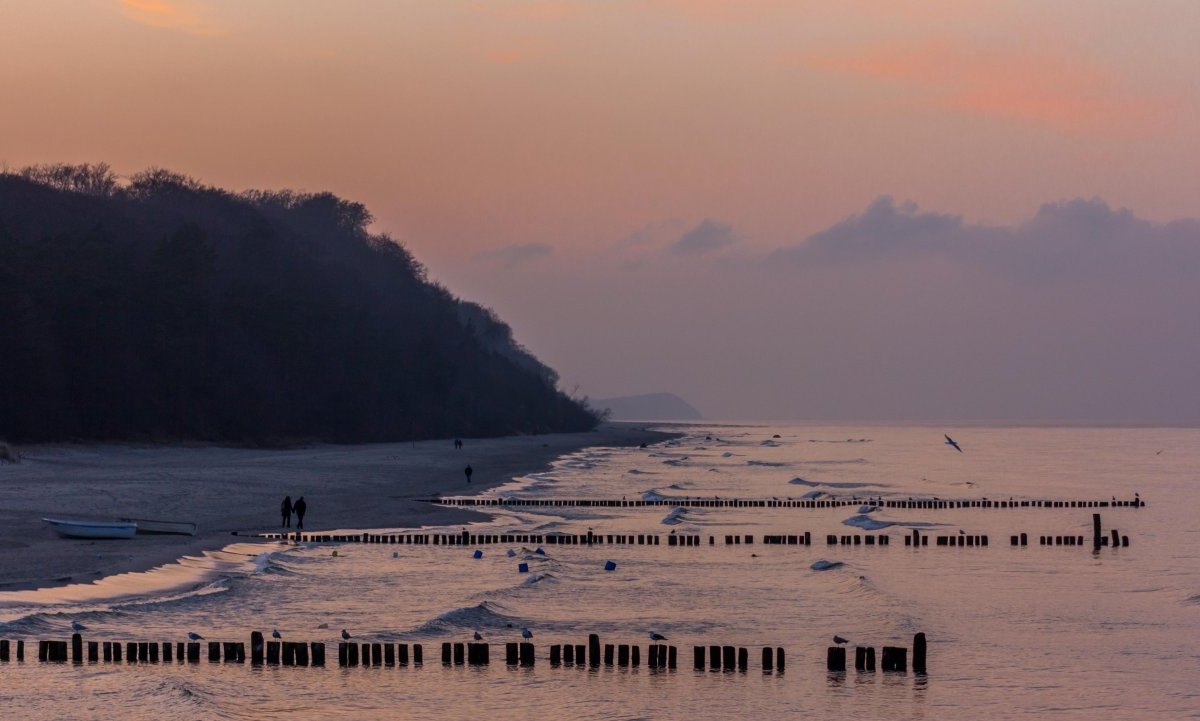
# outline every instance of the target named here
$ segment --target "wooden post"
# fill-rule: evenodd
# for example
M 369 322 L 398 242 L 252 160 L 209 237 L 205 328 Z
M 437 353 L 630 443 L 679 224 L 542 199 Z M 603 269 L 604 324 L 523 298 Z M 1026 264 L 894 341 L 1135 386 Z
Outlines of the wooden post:
M 20 662 L 24 661 L 24 640 L 17 640 L 16 647 L 16 660 Z
M 761 664 L 764 672 L 770 672 L 773 668 L 773 650 L 769 647 L 763 647 L 761 655 Z
M 173 660 L 173 646 L 171 642 L 162 642 L 162 658 L 164 663 L 171 663 Z
M 201 647 L 200 642 L 196 641 L 187 642 L 187 659 L 189 663 L 199 663 L 200 659 L 200 653 Z M 114 652 L 116 652 L 118 648 L 114 648 Z M 119 661 L 119 658 L 114 659 Z
M 455 665 L 463 665 L 465 662 L 465 648 L 463 643 L 460 642 L 453 645 L 453 659 Z
M 259 631 L 254 631 L 251 635 L 251 662 L 253 666 L 262 665 L 264 661 L 264 635 Z
M 354 667 L 359 666 L 359 644 L 352 642 L 347 642 L 347 662 L 349 666 Z
M 915 634 L 913 644 L 913 669 L 915 673 L 922 674 L 926 674 L 926 637 L 924 632 Z
M 266 663 L 272 665 L 276 665 L 280 664 L 281 656 L 281 641 L 270 641 L 266 643 Z M 342 642 L 339 646 L 339 659 L 340 665 L 345 666 L 347 657 L 346 643 Z
M 704 670 L 705 666 L 705 646 L 694 646 L 694 670 Z
M 599 666 L 601 662 L 600 653 L 600 642 L 598 634 L 589 634 L 588 641 L 588 661 L 590 666 L 594 668 Z
M 845 648 L 840 646 L 836 646 L 827 648 L 827 670 L 831 672 L 844 672 L 846 668 L 846 657 Z
M 1102 539 L 1102 534 L 1100 514 L 1096 513 L 1093 516 L 1093 547 L 1094 551 L 1098 551 L 1101 547 Z
M 711 645 L 708 647 L 709 661 L 709 668 L 712 670 L 718 670 L 721 668 L 722 654 L 721 646 Z
M 738 650 L 738 669 L 743 672 L 748 670 L 748 650 L 744 647 L 740 647 Z
M 220 642 L 214 641 L 210 641 L 208 644 L 208 661 L 211 663 L 215 663 L 220 661 L 220 653 L 221 649 Z
M 647 664 L 648 668 L 654 669 L 659 667 L 659 650 L 661 646 L 657 644 L 652 644 L 648 646 Z
M 176 642 L 175 655 L 179 662 L 182 663 L 186 660 L 186 644 L 183 642 Z
M 549 661 L 552 666 L 559 666 L 562 662 L 562 646 L 558 644 L 550 646 L 550 657 Z
M 402 666 L 407 666 L 409 663 L 409 648 L 407 644 L 399 643 L 401 644 L 397 644 L 397 663 Z
M 309 664 L 309 645 L 303 642 L 296 642 L 294 645 L 294 654 L 295 664 L 306 668 Z M 236 645 L 238 652 L 237 662 L 241 663 L 245 661 L 244 648 L 244 644 L 238 643 Z
M 567 664 L 574 664 L 574 646 L 570 644 L 563 645 L 563 662 Z
M 423 646 L 420 644 L 413 644 L 412 651 L 413 665 L 423 665 Z
M 89 663 L 96 663 L 99 659 L 99 644 L 95 641 L 89 641 L 87 649 Z
M 866 647 L 857 646 L 855 649 L 855 670 L 861 672 L 866 670 Z
M 506 645 L 506 663 L 509 665 L 517 665 L 519 662 L 519 650 L 517 642 L 508 642 Z
M 635 668 L 639 667 L 641 659 L 640 650 L 640 646 L 636 645 L 631 645 L 631 666 Z
M 150 663 L 158 663 L 159 659 L 159 645 L 156 643 L 148 643 L 148 655 Z
M 605 644 L 604 649 L 604 664 L 607 666 L 612 666 L 614 662 L 614 652 L 615 648 L 613 644 Z
M 520 644 L 520 666 L 533 666 L 535 663 L 535 648 L 532 643 L 524 642 Z
M 112 642 L 107 641 L 103 642 L 102 649 L 103 661 L 107 663 L 113 660 Z M 7 654 L 3 652 L 3 646 L 0 646 L 0 660 L 7 660 Z M 7 644 L 7 640 L 0 643 Z
M 781 647 L 776 648 L 776 666 L 777 672 L 783 672 L 785 668 L 785 650 Z
M 71 638 L 72 656 L 73 663 L 78 664 L 82 664 L 83 660 L 83 643 L 81 634 L 77 633 L 73 633 Z
M 49 659 L 49 642 L 44 640 L 39 640 L 38 645 L 38 658 L 39 662 L 47 662 Z
M 395 644 L 388 642 L 384 647 L 384 664 L 387 666 L 395 666 Z
M 371 644 L 368 642 L 361 642 L 361 662 L 363 666 L 367 666 L 371 665 Z
M 126 663 L 133 663 L 138 661 L 138 646 L 136 642 L 127 642 L 125 647 L 126 655 Z
M 735 647 L 731 646 L 722 646 L 722 664 L 723 670 L 734 670 L 736 662 L 736 654 Z
M 629 664 L 629 644 L 620 644 L 618 647 L 618 665 L 622 667 L 627 667 Z
M 233 661 L 236 661 L 237 654 L 236 643 L 234 642 L 222 642 L 223 652 L 223 658 L 226 663 Z
M 312 642 L 310 647 L 312 659 L 311 665 L 315 667 L 325 667 L 325 644 L 322 642 Z
M 672 645 L 667 647 L 668 660 L 667 665 L 668 669 L 673 670 L 677 668 L 677 647 Z M 660 654 L 660 660 L 661 658 L 661 652 Z
M 907 649 L 896 647 L 883 647 L 882 671 L 894 671 L 903 672 L 907 671 Z
M 0 640 L 0 662 L 9 662 L 10 658 L 10 640 Z
M 575 644 L 575 661 L 576 665 L 580 666 L 584 665 L 585 659 L 585 644 Z

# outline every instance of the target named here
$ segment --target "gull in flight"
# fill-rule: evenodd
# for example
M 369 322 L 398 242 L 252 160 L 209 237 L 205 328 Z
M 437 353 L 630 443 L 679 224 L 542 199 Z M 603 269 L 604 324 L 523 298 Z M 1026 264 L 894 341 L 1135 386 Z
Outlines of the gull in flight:
M 948 434 L 944 434 L 945 438 L 945 444 L 951 446 L 960 452 L 963 452 L 961 448 Z
M 87 627 L 77 621 L 73 621 L 71 625 L 73 631 L 78 632 L 82 632 L 80 631 L 86 630 Z
M 665 636 L 656 632 L 649 632 L 649 638 L 653 641 L 664 641 L 669 639 Z
M 189 640 L 193 641 L 204 640 L 204 637 L 194 632 L 188 632 L 187 636 Z

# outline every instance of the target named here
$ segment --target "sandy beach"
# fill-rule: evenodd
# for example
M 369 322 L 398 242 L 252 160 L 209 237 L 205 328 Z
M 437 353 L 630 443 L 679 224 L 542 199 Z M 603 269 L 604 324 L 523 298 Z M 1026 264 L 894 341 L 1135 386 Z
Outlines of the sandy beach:
M 116 573 L 143 570 L 280 527 L 280 503 L 285 495 L 306 498 L 305 531 L 359 528 L 399 528 L 467 522 L 482 517 L 472 511 L 442 508 L 413 500 L 436 494 L 470 494 L 546 468 L 558 456 L 591 446 L 635 445 L 669 437 L 633 424 L 609 423 L 590 433 L 525 436 L 494 439 L 465 439 L 464 448 L 456 451 L 451 439 L 396 444 L 322 445 L 290 449 L 245 449 L 218 447 L 157 447 L 114 445 L 24 447 L 22 463 L 0 465 L 0 590 L 16 590 L 85 582 Z M 41 519 L 45 517 L 77 517 L 107 519 L 125 517 L 191 521 L 199 525 L 195 537 L 140 535 L 131 540 L 94 541 L 59 538 Z M 468 486 L 463 470 L 468 463 L 475 470 Z

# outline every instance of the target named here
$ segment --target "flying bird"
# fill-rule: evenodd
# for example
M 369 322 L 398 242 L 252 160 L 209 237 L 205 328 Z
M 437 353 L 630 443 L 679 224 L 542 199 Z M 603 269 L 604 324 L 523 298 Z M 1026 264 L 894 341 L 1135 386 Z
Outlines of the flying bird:
M 532 639 L 533 635 L 531 631 L 527 628 L 522 628 L 522 637 L 525 639 Z
M 348 640 L 352 637 L 351 636 L 346 629 L 342 629 L 340 634 L 342 639 L 344 640 Z
M 948 434 L 944 434 L 945 438 L 945 444 L 951 446 L 960 452 L 963 452 L 961 448 Z
M 194 632 L 188 632 L 187 636 L 189 640 L 193 641 L 204 640 L 204 637 Z
M 475 631 L 473 635 L 474 640 L 477 641 L 481 641 L 483 638 L 481 634 L 477 631 Z
M 838 635 L 833 636 L 833 640 L 836 644 L 840 645 L 848 643 L 848 639 L 846 639 Z
M 279 639 L 283 638 L 282 637 L 280 633 L 277 629 L 273 629 L 272 634 L 272 638 Z
M 72 621 L 71 627 L 73 631 L 78 632 L 82 632 L 80 631 L 86 630 L 87 627 L 77 621 Z
M 656 632 L 649 632 L 649 638 L 653 641 L 662 641 L 669 640 L 665 636 Z

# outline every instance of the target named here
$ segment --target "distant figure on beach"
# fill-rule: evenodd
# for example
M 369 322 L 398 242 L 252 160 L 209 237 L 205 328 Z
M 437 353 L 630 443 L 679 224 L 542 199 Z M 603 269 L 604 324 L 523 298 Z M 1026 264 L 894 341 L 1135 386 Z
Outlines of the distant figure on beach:
M 293 507 L 290 495 L 284 498 L 281 505 L 281 512 L 282 518 L 281 527 L 290 527 L 291 517 Z
M 460 439 L 456 438 L 454 441 L 454 446 L 457 451 L 463 447 L 463 441 Z
M 306 511 L 306 503 L 302 495 L 295 503 L 293 509 L 297 517 L 297 529 L 303 530 L 303 522 Z
M 471 477 L 473 473 L 473 468 L 469 464 L 465 467 L 464 471 L 468 485 L 471 481 Z

